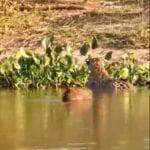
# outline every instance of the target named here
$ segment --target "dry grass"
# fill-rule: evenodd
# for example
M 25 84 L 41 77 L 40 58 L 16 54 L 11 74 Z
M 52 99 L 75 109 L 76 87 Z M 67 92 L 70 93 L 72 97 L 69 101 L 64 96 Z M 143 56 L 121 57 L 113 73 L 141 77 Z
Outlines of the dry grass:
M 3 0 L 3 6 L 1 5 L 0 18 L 0 39 L 0 53 L 5 54 L 5 52 L 11 52 L 15 49 L 22 46 L 24 47 L 28 47 L 32 49 L 40 50 L 40 42 L 43 36 L 50 32 L 54 33 L 57 41 L 61 43 L 64 42 L 71 42 L 74 46 L 75 50 L 90 36 L 94 34 L 98 37 L 100 44 L 100 48 L 121 49 L 144 49 L 149 48 L 149 15 L 148 6 L 149 0 L 102 0 L 90 0 L 86 3 L 83 3 L 83 1 L 71 1 L 70 3 L 65 1 L 55 1 L 49 0 L 49 2 L 38 0 L 34 5 L 30 2 L 18 3 L 15 1 Z M 13 2 L 14 5 L 10 5 L 9 2 Z

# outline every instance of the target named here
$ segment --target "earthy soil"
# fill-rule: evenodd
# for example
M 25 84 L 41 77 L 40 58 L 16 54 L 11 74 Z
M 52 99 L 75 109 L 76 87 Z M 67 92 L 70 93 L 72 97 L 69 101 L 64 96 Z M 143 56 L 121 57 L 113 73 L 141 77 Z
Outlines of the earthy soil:
M 96 56 L 103 56 L 109 51 L 113 51 L 113 60 L 120 60 L 121 55 L 129 51 L 136 53 L 137 59 L 141 62 L 149 61 L 149 0 L 143 0 L 142 2 L 134 0 L 123 0 L 125 1 L 117 0 L 89 0 L 85 1 L 79 0 L 60 0 L 54 1 L 50 0 L 45 3 L 37 0 L 36 3 L 31 2 L 21 3 L 14 7 L 13 11 L 10 9 L 4 13 L 3 11 L 0 11 L 0 61 L 4 58 L 14 54 L 21 47 L 26 47 L 30 49 L 34 50 L 39 53 L 43 53 L 41 45 L 41 41 L 46 34 L 50 33 L 54 33 L 56 42 L 63 44 L 68 42 L 72 44 L 74 49 L 73 54 L 76 58 L 84 59 L 86 57 L 81 57 L 79 53 L 79 49 L 84 42 L 89 37 L 95 34 L 98 38 L 99 43 L 99 47 L 95 50 L 90 50 L 89 54 Z

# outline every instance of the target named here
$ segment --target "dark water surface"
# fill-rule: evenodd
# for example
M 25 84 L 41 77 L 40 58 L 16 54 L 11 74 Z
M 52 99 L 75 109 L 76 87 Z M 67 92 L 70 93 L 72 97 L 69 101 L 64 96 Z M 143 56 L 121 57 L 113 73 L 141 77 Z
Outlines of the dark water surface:
M 48 90 L 46 91 L 37 91 L 26 93 L 21 93 L 14 91 L 1 90 L 0 93 L 0 149 L 5 150 L 70 150 L 149 150 L 149 89 L 137 89 L 137 90 L 125 93 L 109 94 L 101 94 L 93 98 L 93 101 L 88 101 L 76 102 L 68 104 L 61 103 L 61 93 Z

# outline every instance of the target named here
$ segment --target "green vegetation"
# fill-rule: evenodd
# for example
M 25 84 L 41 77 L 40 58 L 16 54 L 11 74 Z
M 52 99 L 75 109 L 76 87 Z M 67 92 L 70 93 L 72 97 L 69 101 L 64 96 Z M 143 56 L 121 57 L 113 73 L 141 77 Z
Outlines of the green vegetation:
M 112 62 L 110 61 L 112 56 L 112 50 L 105 55 L 104 61 L 104 63 L 106 59 L 106 61 L 109 63 L 104 64 L 105 67 L 111 77 L 115 80 L 123 80 L 127 82 L 129 82 L 135 85 L 142 86 L 144 86 L 150 83 L 150 68 L 149 63 L 142 64 L 138 64 L 138 62 L 136 60 L 135 54 L 133 53 L 124 54 L 122 57 L 122 59 L 121 63 L 119 62 Z M 82 47 L 80 51 L 81 55 L 86 55 L 88 51 L 91 47 L 90 48 L 90 43 L 93 43 L 94 40 L 93 40 L 88 43 L 86 42 Z
M 84 43 L 80 49 L 80 54 L 85 56 L 88 52 L 89 49 L 96 49 L 98 46 L 98 41 L 96 36 L 91 37 L 93 38 L 88 38 L 88 40 Z
M 0 86 L 5 87 L 14 88 L 18 89 L 19 88 L 44 88 L 50 86 L 54 87 L 69 86 L 83 86 L 87 83 L 88 71 L 86 67 L 81 64 L 76 62 L 73 58 L 71 54 L 71 48 L 69 44 L 65 46 L 61 46 L 57 44 L 54 44 L 54 40 L 53 36 L 50 36 L 45 38 L 42 42 L 42 44 L 46 52 L 44 56 L 39 56 L 41 55 L 36 54 L 32 51 L 25 49 L 21 48 L 18 52 L 16 56 L 17 57 L 9 57 L 11 58 L 5 60 L 0 66 Z
M 148 63 L 146 64 L 139 64 L 136 62 L 134 54 L 126 54 L 122 56 L 122 61 L 124 61 L 120 64 L 117 62 L 115 62 L 111 63 L 107 69 L 112 78 L 114 78 L 116 80 L 124 80 L 129 82 L 135 85 L 143 86 L 149 84 L 150 82 L 150 67 Z
M 68 44 L 62 46 L 54 42 L 54 35 L 50 35 L 42 40 L 42 45 L 45 51 L 45 55 L 40 55 L 30 50 L 22 48 L 18 51 L 15 57 L 11 57 L 3 61 L 0 65 L 0 86 L 5 87 L 17 89 L 43 88 L 50 87 L 78 86 L 82 87 L 86 85 L 89 73 L 87 67 L 81 63 L 78 63 L 73 57 L 71 52 L 72 52 L 71 46 Z M 105 66 L 109 73 L 112 78 L 116 80 L 122 80 L 127 81 L 135 85 L 145 85 L 150 82 L 149 73 L 150 69 L 149 64 L 138 64 L 135 59 L 133 54 L 125 54 L 122 58 L 122 63 L 114 62 L 109 63 L 109 65 L 106 64 Z M 98 47 L 97 42 L 95 36 L 83 44 L 80 50 L 81 55 L 86 55 L 89 49 Z M 109 56 L 109 60 L 112 58 Z M 109 51 L 110 54 L 113 55 Z
M 89 49 L 94 49 L 98 47 L 100 48 L 92 53 L 101 55 L 101 50 L 104 51 L 106 49 L 122 51 L 127 50 L 136 50 L 136 53 L 143 54 L 143 58 L 145 63 L 149 60 L 146 50 L 149 48 L 149 0 L 121 0 L 97 1 L 99 0 L 92 1 L 88 0 L 87 3 L 75 3 L 71 0 L 57 2 L 53 0 L 46 1 L 40 0 L 33 1 L 1 0 L 0 3 L 0 37 L 1 41 L 0 50 L 0 61 L 4 58 L 12 54 L 14 50 L 21 46 L 26 48 L 21 48 L 17 53 L 16 57 L 11 57 L 4 60 L 2 64 L 0 64 L 0 86 L 14 88 L 38 88 L 50 86 L 85 86 L 87 81 L 88 74 L 88 70 L 83 64 L 79 64 L 73 57 L 70 51 L 72 46 L 74 51 L 81 47 L 80 51 L 81 55 L 86 56 Z M 138 64 L 133 57 L 129 55 L 122 59 L 122 63 L 118 63 L 114 62 L 109 64 L 106 68 L 114 80 L 123 80 L 128 81 L 136 85 L 144 85 L 149 83 L 149 64 Z M 43 40 L 43 46 L 45 50 L 45 55 L 40 55 L 28 49 L 34 49 L 32 50 L 40 49 L 39 41 L 50 32 L 55 33 L 55 45 L 52 36 Z M 110 62 L 111 53 L 104 58 Z M 67 42 L 72 44 L 63 46 L 61 44 Z M 83 45 L 81 44 L 88 38 L 89 38 Z M 96 35 L 91 39 L 91 35 Z

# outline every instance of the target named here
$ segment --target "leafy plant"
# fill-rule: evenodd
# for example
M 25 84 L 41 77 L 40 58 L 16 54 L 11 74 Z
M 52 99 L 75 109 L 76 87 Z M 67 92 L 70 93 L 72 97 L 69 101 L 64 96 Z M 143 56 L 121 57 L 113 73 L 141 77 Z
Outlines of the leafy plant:
M 107 68 L 109 73 L 111 76 L 113 78 L 117 80 L 123 80 L 133 83 L 131 84 L 140 85 L 145 85 L 150 83 L 150 68 L 149 64 L 138 64 L 135 59 L 134 55 L 129 53 L 130 54 L 127 54 L 123 55 L 122 59 L 123 63 L 119 64 L 116 62 L 113 63 Z
M 49 86 L 53 87 L 72 86 L 79 86 L 81 87 L 86 85 L 88 80 L 89 71 L 86 66 L 78 62 L 73 58 L 72 54 L 72 50 L 70 44 L 65 44 L 67 45 L 62 46 L 54 42 L 54 35 L 49 35 L 43 39 L 42 44 L 46 55 L 39 55 L 32 51 L 24 48 L 21 48 L 17 53 L 15 57 L 11 57 L 3 61 L 0 65 L 0 87 L 6 87 L 18 89 L 40 88 L 45 88 Z M 113 62 L 109 66 L 105 66 L 109 73 L 111 77 L 117 80 L 122 80 L 130 82 L 136 85 L 145 85 L 150 83 L 150 77 L 149 79 L 150 73 L 149 75 L 150 69 L 149 64 L 138 64 L 135 60 L 134 55 L 130 54 L 125 54 L 122 58 L 122 63 Z M 91 45 L 87 43 L 83 45 L 80 51 L 82 55 L 86 55 Z M 111 59 L 111 57 L 108 58 Z
M 85 56 L 90 48 L 90 45 L 88 43 L 84 43 L 80 50 L 80 54 Z
M 0 69 L 0 85 L 3 86 L 14 88 L 44 88 L 50 86 L 58 87 L 63 86 L 85 86 L 87 82 L 87 78 L 89 73 L 86 67 L 76 62 L 71 53 L 72 50 L 70 45 L 68 43 L 64 46 L 58 45 L 59 44 L 54 44 L 54 39 L 53 35 L 51 35 L 43 39 L 42 44 L 43 47 L 45 51 L 45 55 L 43 56 L 36 54 L 32 51 L 27 49 L 21 48 L 17 53 L 15 58 L 11 58 L 7 59 L 1 64 Z
M 98 41 L 96 36 L 92 36 L 94 37 L 89 38 L 82 46 L 80 50 L 80 54 L 85 56 L 88 52 L 89 49 L 96 49 L 98 46 Z

